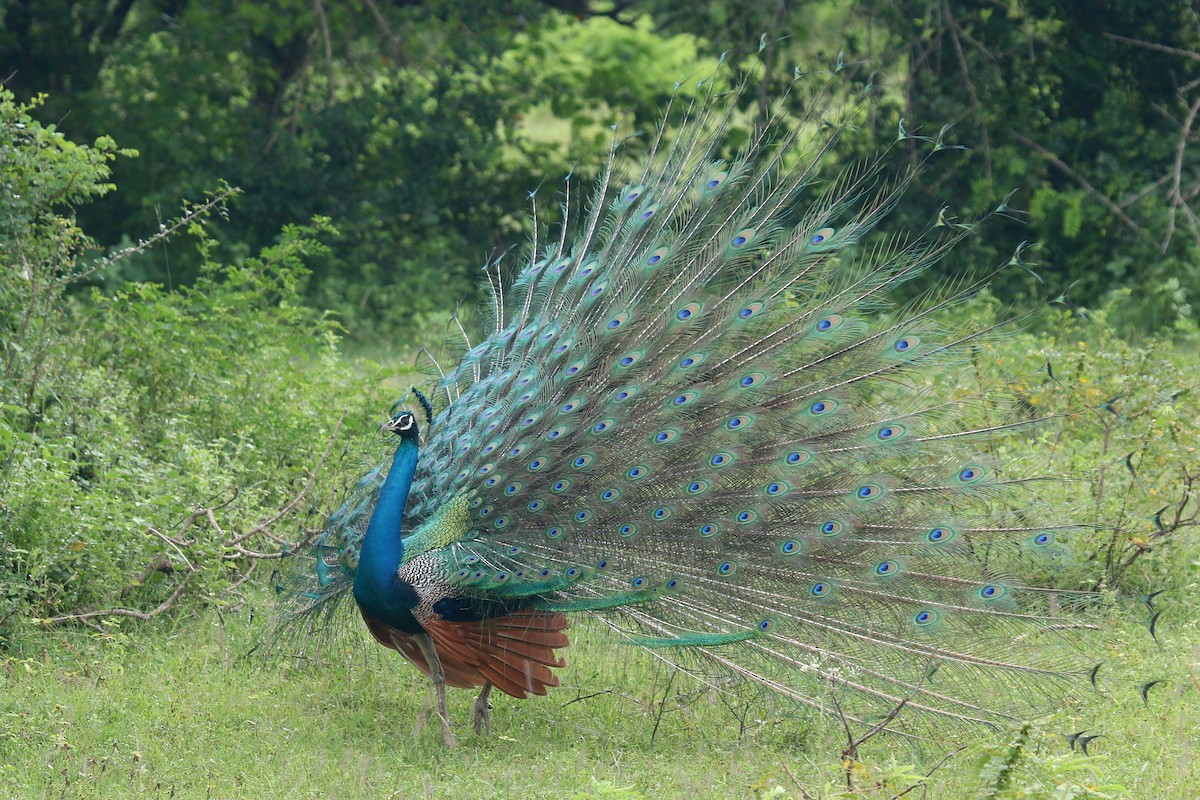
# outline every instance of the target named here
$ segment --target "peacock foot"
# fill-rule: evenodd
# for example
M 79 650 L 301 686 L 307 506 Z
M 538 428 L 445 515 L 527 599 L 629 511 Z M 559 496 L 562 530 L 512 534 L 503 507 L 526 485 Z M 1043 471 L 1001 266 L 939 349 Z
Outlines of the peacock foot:
M 416 634 L 413 638 L 420 650 L 429 669 L 429 676 L 434 686 L 437 704 L 437 712 L 442 724 L 444 743 L 448 749 L 455 749 L 457 745 L 450 723 L 446 695 L 445 672 L 431 638 L 426 634 Z
M 421 732 L 436 718 L 441 724 L 445 746 L 449 749 L 455 749 L 457 745 L 456 738 L 453 733 L 451 724 L 448 717 L 448 711 L 443 711 L 440 705 L 436 684 L 434 687 L 434 692 L 423 704 L 418 719 L 417 733 Z
M 444 682 L 435 682 L 436 700 L 436 712 L 441 724 L 443 735 L 445 745 L 447 749 L 456 749 L 457 745 L 456 739 L 453 733 L 449 715 L 446 697 L 446 692 Z
M 486 730 L 488 737 L 492 733 L 490 725 L 490 710 L 493 708 L 488 699 L 492 685 L 488 682 L 483 688 L 476 700 L 474 706 L 474 728 L 476 735 L 480 735 L 482 730 Z
M 456 749 L 457 745 L 456 739 L 452 731 L 449 720 L 445 716 L 441 717 L 444 741 L 446 748 L 451 750 Z

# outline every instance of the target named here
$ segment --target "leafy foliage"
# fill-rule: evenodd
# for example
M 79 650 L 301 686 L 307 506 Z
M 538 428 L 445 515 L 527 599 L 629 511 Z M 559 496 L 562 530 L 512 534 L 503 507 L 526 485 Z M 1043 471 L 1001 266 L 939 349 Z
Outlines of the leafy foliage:
M 361 431 L 384 402 L 377 369 L 357 370 L 337 357 L 337 327 L 302 302 L 307 259 L 326 251 L 319 239 L 334 233 L 326 219 L 284 229 L 278 243 L 235 266 L 211 260 L 213 243 L 197 220 L 191 226 L 199 241 L 200 275 L 192 287 L 169 291 L 157 284 L 130 284 L 110 297 L 96 293 L 86 302 L 65 293 L 70 283 L 90 269 L 78 259 L 88 244 L 68 206 L 107 191 L 107 161 L 117 152 L 109 139 L 93 147 L 76 145 L 35 122 L 8 94 L 0 100 L 0 167 L 4 188 L 19 200 L 6 205 L 2 251 L 4 394 L 0 417 L 0 532 L 0 635 L 8 634 L 24 615 L 40 617 L 115 604 L 151 608 L 169 598 L 186 577 L 189 600 L 208 602 L 242 578 L 250 563 L 235 541 L 249 524 L 297 496 L 345 406 Z M 175 543 L 167 542 L 192 507 L 219 504 L 230 531 L 215 524 L 194 525 Z M 273 549 L 299 533 L 293 529 L 267 542 Z
M 1061 294 L 1077 306 L 1098 307 L 1113 287 L 1137 287 L 1111 321 L 1133 336 L 1168 330 L 1193 316 L 1200 233 L 1193 210 L 1200 27 L 1188 2 L 1079 4 L 816 0 L 812 2 L 597 3 L 580 0 L 516 0 L 502 8 L 459 0 L 336 3 L 130 0 L 114 4 L 1 2 L 0 61 L 17 68 L 9 83 L 24 98 L 49 89 L 55 94 L 35 116 L 66 123 L 81 138 L 115 130 L 146 157 L 113 165 L 122 190 L 82 210 L 87 224 L 109 248 L 159 224 L 162 212 L 223 178 L 245 190 L 239 212 L 217 236 L 225 260 L 238 260 L 271 243 L 283 225 L 327 215 L 343 234 L 312 266 L 305 299 L 338 312 L 352 336 L 371 346 L 390 336 L 410 338 L 432 319 L 477 301 L 477 267 L 528 232 L 522 209 L 539 186 L 542 212 L 561 201 L 556 176 L 571 172 L 586 186 L 616 123 L 621 134 L 653 127 L 672 86 L 708 76 L 719 53 L 753 67 L 761 86 L 748 97 L 748 119 L 786 91 L 797 70 L 875 72 L 883 101 L 845 147 L 863 153 L 904 126 L 929 135 L 950 123 L 971 157 L 938 164 L 895 219 L 900 230 L 924 224 L 949 202 L 961 216 L 977 215 L 1014 189 L 1015 220 L 982 233 L 961 256 L 981 263 L 1005 258 L 1021 240 L 1040 242 L 1040 272 L 997 288 L 1003 300 L 1025 304 Z M 200 274 L 198 256 L 180 244 L 169 259 L 131 258 L 100 276 L 111 289 L 125 279 L 190 283 Z
M 590 25 L 566 21 L 539 2 L 519 2 L 499 12 L 456 0 L 379 8 L 380 27 L 363 26 L 360 5 L 291 3 L 286 10 L 255 3 L 176 3 L 167 17 L 151 13 L 151 3 L 133 3 L 112 40 L 95 46 L 105 57 L 86 61 L 94 72 L 78 93 L 58 98 L 52 114 L 69 107 L 71 125 L 83 134 L 116 129 L 146 157 L 119 166 L 115 177 L 125 191 L 83 211 L 88 229 L 105 232 L 100 244 L 112 246 L 160 223 L 161 212 L 183 196 L 196 197 L 219 176 L 243 189 L 238 213 L 215 235 L 228 258 L 239 259 L 272 242 L 282 226 L 317 215 L 333 218 L 342 235 L 310 263 L 314 273 L 305 295 L 314 306 L 336 310 L 356 337 L 374 344 L 382 334 L 412 337 L 430 315 L 476 300 L 478 270 L 497 250 L 522 237 L 529 190 L 568 171 L 581 152 L 594 164 L 604 152 L 591 146 L 565 153 L 522 123 L 548 97 L 579 127 L 589 127 L 589 97 L 618 102 L 617 118 L 630 101 L 638 108 L 637 122 L 651 119 L 678 71 L 692 70 L 696 52 L 683 37 L 673 57 L 660 63 L 658 36 L 601 19 Z M 111 289 L 127 279 L 190 283 L 200 274 L 196 254 L 175 246 L 166 275 L 161 260 L 131 257 L 102 277 Z M 16 73 L 21 85 L 33 85 L 46 72 Z M 34 27 L 63 26 L 61 18 L 46 14 Z
M 535 181 L 524 159 L 536 153 L 544 166 L 602 148 L 618 108 L 597 111 L 577 98 L 604 94 L 634 113 L 619 123 L 630 132 L 666 97 L 646 57 L 656 41 L 648 27 L 547 17 L 511 41 L 489 40 L 486 68 L 472 73 L 432 45 L 423 53 L 445 61 L 429 71 L 407 62 L 303 111 L 304 124 L 280 127 L 271 149 L 285 160 L 264 170 L 272 182 L 248 194 L 233 222 L 218 231 L 204 227 L 189 209 L 196 245 L 182 262 L 183 245 L 141 244 L 111 261 L 95 261 L 75 216 L 112 193 L 110 170 L 135 154 L 105 137 L 82 147 L 36 119 L 37 108 L 3 94 L 3 189 L 0 290 L 3 343 L 3 460 L 4 590 L 0 620 L 49 616 L 119 603 L 150 608 L 179 588 L 181 556 L 214 565 L 189 581 L 187 598 L 212 599 L 242 578 L 249 563 L 212 524 L 185 557 L 149 529 L 170 537 L 195 505 L 219 506 L 232 486 L 242 491 L 223 512 L 245 531 L 300 490 L 342 406 L 349 404 L 356 431 L 392 400 L 379 385 L 380 367 L 347 365 L 337 352 L 338 326 L 319 307 L 341 308 L 341 318 L 381 330 L 432 329 L 456 298 L 471 295 L 471 241 L 512 241 L 522 227 L 507 200 Z M 1050 360 L 1058 380 L 1014 384 L 1036 411 L 1067 414 L 1067 432 L 1029 446 L 1058 454 L 1057 471 L 1090 474 L 1094 491 L 1085 516 L 1107 531 L 1107 547 L 1080 552 L 1075 572 L 1058 577 L 1077 586 L 1131 579 L 1142 590 L 1189 581 L 1185 560 L 1169 555 L 1196 520 L 1195 480 L 1184 467 L 1200 436 L 1181 407 L 1196 389 L 1186 379 L 1183 353 L 1164 341 L 1127 342 L 1112 331 L 1140 324 L 1148 302 L 1182 310 L 1188 290 L 1173 280 L 1152 291 L 1118 293 L 1089 320 L 1067 313 L 1040 327 L 1053 335 L 1015 337 L 983 356 L 1033 373 Z M 204 16 L 193 29 L 160 32 L 161 43 L 137 55 L 159 81 L 203 66 L 191 60 L 209 52 L 190 39 L 215 22 Z M 275 198 L 288 216 L 308 214 L 319 199 L 337 205 L 341 236 L 326 217 L 267 233 Z M 676 74 L 697 57 L 700 41 L 679 34 L 656 66 Z M 139 79 L 109 60 L 101 85 L 131 96 Z M 211 114 L 232 114 L 225 91 L 254 85 L 249 71 L 213 95 Z M 258 19 L 246 4 L 247 28 L 275 42 L 283 21 Z M 395 364 L 403 338 L 379 333 L 371 349 Z M 1180 311 L 1173 332 L 1183 342 L 1195 336 L 1195 327 Z M 213 119 L 232 147 L 251 134 Z M 208 101 L 197 94 L 168 101 L 200 113 Z M 568 134 L 532 135 L 536 129 L 566 117 Z M 146 97 L 146 124 L 163 112 L 158 92 Z M 462 125 L 461 108 L 481 108 L 478 124 Z M 111 288 L 88 295 L 72 289 L 89 280 Z M 1038 204 L 1057 203 L 1063 195 L 1043 187 Z M 158 275 L 159 282 L 123 282 L 121 275 Z M 577 160 L 575 178 L 585 184 L 589 167 Z M 195 161 L 195 181 L 215 163 Z M 204 152 L 175 142 L 183 158 Z M 191 276 L 177 288 L 180 263 Z M 382 210 L 404 224 L 382 223 Z
M 1114 286 L 1138 287 L 1138 295 L 1125 298 L 1123 330 L 1137 336 L 1190 318 L 1200 276 L 1195 271 L 1197 241 L 1185 200 L 1170 187 L 1194 163 L 1188 121 L 1197 62 L 1187 55 L 1200 44 L 1200 27 L 1189 2 L 1109 3 L 1102 8 L 1071 4 L 1010 3 L 1002 7 L 971 3 L 930 4 L 885 0 L 868 4 L 869 31 L 885 31 L 868 45 L 872 53 L 904 54 L 905 72 L 892 71 L 883 79 L 899 115 L 926 129 L 957 121 L 957 138 L 973 147 L 970 159 L 944 165 L 925 208 L 951 200 L 956 208 L 972 214 L 993 206 L 997 197 L 1017 189 L 1014 203 L 1028 210 L 1022 221 L 981 236 L 969 258 L 994 258 L 1024 240 L 1039 242 L 1043 283 L 1031 280 L 1005 287 L 1005 299 L 1053 297 L 1062 292 L 1079 305 L 1101 306 Z

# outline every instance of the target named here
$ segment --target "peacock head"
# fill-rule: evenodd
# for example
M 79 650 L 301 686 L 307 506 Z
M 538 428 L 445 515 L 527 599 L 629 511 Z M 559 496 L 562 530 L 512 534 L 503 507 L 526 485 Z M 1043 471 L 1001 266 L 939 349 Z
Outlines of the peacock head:
M 411 412 L 403 411 L 393 416 L 385 423 L 381 426 L 381 431 L 395 433 L 403 440 L 417 440 L 419 432 L 415 417 Z

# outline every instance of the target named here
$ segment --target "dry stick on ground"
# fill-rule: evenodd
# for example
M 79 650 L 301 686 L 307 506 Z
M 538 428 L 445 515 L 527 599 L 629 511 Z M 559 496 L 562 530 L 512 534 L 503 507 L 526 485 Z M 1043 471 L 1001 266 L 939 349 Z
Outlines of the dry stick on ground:
M 42 624 L 46 625 L 77 621 L 86 621 L 94 618 L 114 616 L 122 616 L 145 620 L 151 619 L 171 608 L 182 594 L 195 574 L 195 569 L 191 568 L 169 597 L 153 610 L 146 612 L 135 609 L 122 608 L 106 609 L 88 612 L 75 613 L 48 618 L 38 621 Z
M 120 616 L 146 620 L 162 614 L 175 605 L 197 572 L 197 568 L 186 555 L 186 549 L 196 544 L 197 539 L 185 537 L 190 528 L 202 517 L 224 539 L 227 535 L 218 522 L 215 513 L 231 504 L 238 495 L 238 487 L 231 487 L 228 498 L 216 505 L 198 506 L 182 521 L 173 536 L 169 536 L 150 526 L 145 533 L 158 537 L 169 545 L 183 561 L 186 573 L 174 590 L 161 604 L 149 611 L 127 608 L 114 608 L 66 614 L 39 620 L 40 624 L 51 625 L 72 622 L 85 622 L 97 618 Z M 294 510 L 311 489 L 331 450 L 346 414 L 344 409 L 323 451 L 301 490 L 271 516 L 253 525 L 248 532 L 222 542 L 223 547 L 236 550 L 239 555 L 253 560 L 282 558 L 282 552 L 257 552 L 244 547 L 241 543 L 259 533 L 274 542 L 283 544 L 283 540 L 271 534 L 268 528 Z M 163 570 L 167 564 L 173 564 L 169 557 L 159 556 L 147 573 Z M 234 589 L 242 585 L 249 576 L 249 568 L 246 574 L 229 588 Z

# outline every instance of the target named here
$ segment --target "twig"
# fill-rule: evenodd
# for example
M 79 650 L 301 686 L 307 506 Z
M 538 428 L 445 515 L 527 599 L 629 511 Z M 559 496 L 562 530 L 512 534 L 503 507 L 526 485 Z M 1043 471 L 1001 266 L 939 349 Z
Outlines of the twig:
M 171 595 L 156 608 L 148 612 L 144 612 L 134 609 L 118 608 L 71 614 L 39 620 L 39 624 L 48 625 L 74 621 L 84 621 L 95 618 L 110 616 L 121 616 L 130 617 L 142 620 L 148 620 L 162 613 L 171 608 L 181 595 L 196 572 L 192 570 L 184 577 Z
M 260 562 L 257 560 L 251 562 L 242 577 L 222 591 L 226 592 L 232 592 L 247 582 Z
M 239 489 L 235 486 L 230 488 L 230 497 L 217 505 L 197 505 L 180 525 L 174 537 L 169 537 L 173 543 L 181 547 L 190 547 L 196 543 L 196 539 L 184 540 L 183 536 L 201 516 L 211 515 L 213 511 L 224 509 L 234 501 L 239 495 Z M 218 495 L 213 495 L 209 498 L 209 502 Z
M 163 227 L 154 235 L 112 255 L 102 258 L 83 271 L 63 276 L 55 282 L 60 285 L 69 284 L 87 277 L 145 250 L 168 238 L 193 221 L 206 214 L 233 196 L 239 194 L 241 190 L 235 187 L 225 187 L 201 205 L 188 208 L 184 214 L 169 227 Z
M 1197 221 L 1195 215 L 1184 200 L 1181 189 L 1183 160 L 1191 130 L 1200 109 L 1200 97 L 1191 104 L 1183 124 L 1176 150 L 1172 174 L 1172 187 L 1169 195 L 1171 200 L 1167 231 L 1161 246 L 1161 251 L 1166 252 L 1175 228 L 1176 213 L 1178 209 L 1182 208 L 1192 224 L 1194 233 L 1200 241 L 1200 231 L 1197 231 Z
M 1139 201 L 1159 187 L 1171 180 L 1172 176 L 1169 172 L 1137 192 L 1121 200 L 1118 206 L 1123 209 Z
M 578 696 L 563 704 L 563 708 L 569 705 L 595 697 L 613 693 L 612 690 L 604 690 L 599 692 L 595 692 L 587 695 Z
M 1078 183 L 1083 188 L 1092 195 L 1115 215 L 1126 227 L 1135 232 L 1139 232 L 1140 228 L 1135 221 L 1126 214 L 1123 209 L 1093 186 L 1087 179 L 1077 173 L 1052 153 L 1037 143 L 1010 128 L 1008 133 L 1018 141 L 1034 149 L 1052 164 Z
M 805 800 L 814 800 L 811 794 L 807 792 L 787 765 L 786 762 L 781 762 L 781 765 L 785 771 Z
M 296 508 L 315 483 L 318 475 L 329 455 L 349 409 L 344 408 L 333 430 L 328 439 L 325 449 L 310 473 L 308 480 L 298 493 L 276 513 L 252 527 L 249 531 L 225 542 L 226 547 L 236 547 L 258 533 L 263 533 L 277 542 L 282 543 L 277 539 L 271 537 L 267 529 Z
M 1161 44 L 1122 36 L 1104 31 L 1102 35 L 1106 38 L 1116 41 L 1125 43 L 1149 49 L 1185 57 L 1194 60 L 1200 60 L 1200 52 L 1167 46 Z
M 655 723 L 651 734 L 650 741 L 654 741 L 660 726 L 662 718 L 665 712 L 665 707 L 669 697 L 669 693 L 675 679 L 679 673 L 679 669 L 671 672 L 667 685 L 664 688 L 664 694 L 662 699 L 658 706 L 657 712 L 655 715 Z
M 321 0 L 313 0 L 313 6 L 321 31 L 326 61 L 327 71 L 326 102 L 331 104 L 334 91 L 334 83 L 332 49 L 331 38 L 328 23 Z
M 167 543 L 183 560 L 188 572 L 165 601 L 149 612 L 126 608 L 116 608 L 67 614 L 40 620 L 40 624 L 46 625 L 77 621 L 82 622 L 101 617 L 122 616 L 145 620 L 158 616 L 172 607 L 181 596 L 198 570 L 183 550 L 195 544 L 197 540 L 183 538 L 197 520 L 203 517 L 223 541 L 223 546 L 235 550 L 240 556 L 255 560 L 239 579 L 225 590 L 234 591 L 248 580 L 257 561 L 282 558 L 283 551 L 273 553 L 254 550 L 244 547 L 242 543 L 259 532 L 278 543 L 282 542 L 267 530 L 269 526 L 294 510 L 314 484 L 317 476 L 326 461 L 348 410 L 343 411 L 325 448 L 300 492 L 269 518 L 256 525 L 247 533 L 226 541 L 226 533 L 214 513 L 229 506 L 239 495 L 238 487 L 231 487 L 228 497 L 216 505 L 196 506 L 180 524 L 174 536 L 169 536 L 152 527 L 146 531 Z M 160 554 L 152 565 L 148 567 L 143 580 L 171 562 Z
M 374 0 L 364 0 L 365 4 L 386 36 L 388 48 L 395 67 L 400 66 L 403 60 L 402 55 L 402 39 L 391 28 L 386 19 L 382 14 Z
M 1186 509 L 1195 495 L 1195 486 L 1200 477 L 1192 474 L 1188 468 L 1183 467 L 1183 484 L 1180 491 L 1180 501 L 1175 510 L 1174 518 L 1169 522 L 1157 521 L 1158 529 L 1148 537 L 1154 539 L 1166 539 L 1178 533 L 1180 529 L 1200 525 L 1200 507 L 1185 516 Z M 1139 557 L 1153 548 L 1147 544 L 1130 541 L 1123 550 L 1122 554 L 1129 553 L 1128 557 L 1118 567 L 1123 572 Z
M 971 99 L 973 110 L 979 120 L 979 126 L 981 135 L 985 169 L 988 181 L 989 194 L 992 192 L 993 178 L 988 127 L 982 116 L 982 105 L 973 83 L 963 49 L 959 37 L 960 29 L 952 13 L 948 2 L 943 0 L 943 12 L 947 21 L 950 36 L 968 93 Z
M 194 572 L 195 568 L 181 548 L 178 543 L 171 538 L 166 536 L 153 527 L 148 527 L 147 532 L 156 536 L 165 542 L 173 548 L 188 567 L 189 571 Z
M 963 745 L 946 755 L 936 764 L 925 773 L 925 778 L 930 778 L 934 772 L 939 769 L 954 756 L 966 749 L 966 745 Z M 912 791 L 913 789 L 927 785 L 920 783 L 914 783 L 913 785 L 893 796 L 890 800 L 896 800 Z
M 226 534 L 217 521 L 212 509 L 206 509 L 206 516 L 210 524 L 217 533 L 223 537 Z
M 896 705 L 879 721 L 860 736 L 855 737 L 850 729 L 849 721 L 837 697 L 835 680 L 830 680 L 831 686 L 830 697 L 838 713 L 848 739 L 848 745 L 841 754 L 848 789 L 853 790 L 851 767 L 851 760 L 857 761 L 857 751 L 860 746 L 884 730 L 906 706 L 911 697 L 905 697 Z M 913 691 L 920 691 L 924 678 L 919 682 Z
M 286 553 L 281 551 L 277 552 L 264 552 L 251 550 L 239 545 L 234 548 L 237 552 L 239 556 L 251 559 L 266 560 L 275 560 L 282 559 Z

